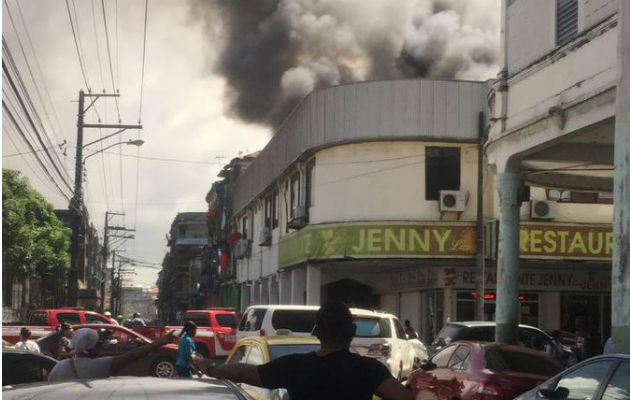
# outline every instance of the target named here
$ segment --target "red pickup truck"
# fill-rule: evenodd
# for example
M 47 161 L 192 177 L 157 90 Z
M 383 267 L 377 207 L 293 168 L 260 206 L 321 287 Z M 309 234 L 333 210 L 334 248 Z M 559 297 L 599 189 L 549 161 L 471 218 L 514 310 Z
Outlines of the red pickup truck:
M 180 322 L 180 326 L 164 326 L 160 327 L 150 326 L 133 327 L 131 329 L 141 334 L 154 340 L 172 330 L 176 330 L 176 337 L 181 331 L 182 327 L 186 321 L 193 321 L 198 327 L 196 335 L 194 339 L 197 352 L 207 358 L 226 358 L 234 346 L 236 339 L 236 329 L 240 322 L 238 314 L 233 309 L 215 308 L 202 310 L 188 310 L 182 316 Z
M 23 327 L 27 327 L 32 333 L 31 339 L 36 339 L 47 334 L 52 331 L 56 330 L 62 322 L 66 322 L 70 324 L 117 324 L 114 320 L 96 312 L 76 309 L 44 309 L 31 311 L 28 316 L 26 326 L 22 325 L 3 325 L 2 332 L 2 338 L 12 343 L 16 343 L 20 340 L 19 335 L 20 331 Z

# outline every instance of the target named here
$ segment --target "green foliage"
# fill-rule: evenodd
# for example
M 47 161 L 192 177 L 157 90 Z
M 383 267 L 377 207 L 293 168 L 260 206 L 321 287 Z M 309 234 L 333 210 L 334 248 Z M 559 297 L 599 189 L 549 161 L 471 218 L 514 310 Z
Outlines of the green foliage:
M 30 187 L 26 179 L 20 176 L 18 171 L 2 169 L 2 224 L 3 228 L 2 237 L 3 242 L 2 249 L 3 273 L 10 278 L 21 276 L 28 276 L 35 273 L 42 274 L 69 268 L 70 263 L 69 246 L 70 240 L 69 236 L 70 230 L 63 226 L 55 214 L 53 207 L 42 195 Z

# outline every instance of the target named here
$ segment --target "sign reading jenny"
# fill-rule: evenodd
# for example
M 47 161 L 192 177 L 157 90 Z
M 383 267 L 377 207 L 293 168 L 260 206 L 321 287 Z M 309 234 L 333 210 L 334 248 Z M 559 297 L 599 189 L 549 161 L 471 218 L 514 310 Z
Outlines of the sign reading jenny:
M 372 224 L 339 224 L 311 225 L 281 240 L 279 244 L 279 265 L 283 267 L 311 259 L 337 259 L 346 257 L 359 258 L 419 258 L 432 257 L 473 258 L 476 250 L 476 236 L 474 223 L 415 223 L 411 224 L 389 223 L 374 223 Z

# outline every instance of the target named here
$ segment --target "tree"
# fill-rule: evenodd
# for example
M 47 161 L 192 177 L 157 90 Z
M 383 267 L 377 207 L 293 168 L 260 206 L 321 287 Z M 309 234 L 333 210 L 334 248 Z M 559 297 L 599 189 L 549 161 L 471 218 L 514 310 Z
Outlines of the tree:
M 69 268 L 70 264 L 69 246 L 70 242 L 70 230 L 63 226 L 54 212 L 53 206 L 38 192 L 31 188 L 27 180 L 21 176 L 18 171 L 3 169 L 2 174 L 2 251 L 3 289 L 5 293 L 5 304 L 10 304 L 11 288 L 15 279 L 26 278 L 32 276 L 50 276 L 55 277 L 53 286 L 62 284 L 57 278 L 63 277 L 63 272 Z

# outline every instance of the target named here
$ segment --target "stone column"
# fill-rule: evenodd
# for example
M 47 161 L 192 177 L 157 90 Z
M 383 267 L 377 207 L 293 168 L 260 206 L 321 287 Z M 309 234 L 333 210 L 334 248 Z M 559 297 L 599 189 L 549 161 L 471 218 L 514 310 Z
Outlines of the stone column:
M 518 344 L 518 329 L 520 306 L 518 301 L 519 289 L 519 283 L 518 279 L 520 252 L 520 194 L 523 182 L 521 174 L 513 172 L 502 172 L 497 175 L 497 184 L 500 200 L 500 211 L 497 277 L 496 324 L 496 341 L 505 344 Z
M 320 305 L 321 299 L 321 268 L 317 266 L 307 265 L 306 270 L 306 305 Z

